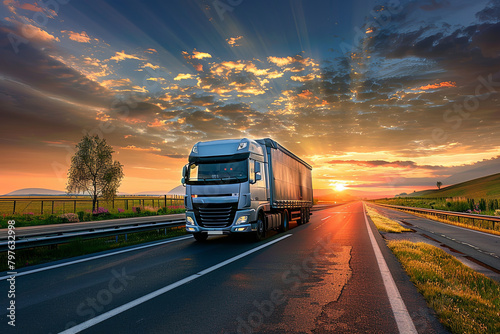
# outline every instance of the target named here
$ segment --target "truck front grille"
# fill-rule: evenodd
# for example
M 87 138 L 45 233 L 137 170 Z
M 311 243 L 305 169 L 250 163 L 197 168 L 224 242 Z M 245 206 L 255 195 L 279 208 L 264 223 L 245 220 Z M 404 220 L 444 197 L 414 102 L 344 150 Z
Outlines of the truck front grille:
M 223 203 L 221 204 L 193 204 L 195 216 L 199 225 L 203 227 L 214 228 L 227 227 L 231 225 L 233 221 L 237 207 L 237 203 Z

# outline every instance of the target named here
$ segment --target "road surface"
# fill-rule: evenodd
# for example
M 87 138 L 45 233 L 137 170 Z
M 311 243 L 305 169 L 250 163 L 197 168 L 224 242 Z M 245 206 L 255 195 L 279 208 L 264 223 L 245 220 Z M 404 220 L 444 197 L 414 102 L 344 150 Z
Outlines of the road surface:
M 484 264 L 494 270 L 498 274 L 493 278 L 499 279 L 500 267 L 500 236 L 443 223 L 413 215 L 408 213 L 380 206 L 377 206 L 377 210 L 392 219 L 399 221 L 405 221 L 404 226 L 414 230 L 418 233 L 434 240 L 452 249 L 457 253 L 459 252 Z
M 140 249 L 132 248 L 117 254 L 116 250 L 101 258 L 81 257 L 82 262 L 73 263 L 69 260 L 58 262 L 56 267 L 40 266 L 24 270 L 25 274 L 15 279 L 16 325 L 15 330 L 6 324 L 7 291 L 10 287 L 4 276 L 0 282 L 1 308 L 0 333 L 58 333 L 68 329 L 67 333 L 79 331 L 86 333 L 360 333 L 396 333 L 414 329 L 420 333 L 446 333 L 397 262 L 372 224 L 366 224 L 362 202 L 357 202 L 315 212 L 309 224 L 293 227 L 286 233 L 270 235 L 265 241 L 257 243 L 225 237 L 210 237 L 206 243 L 196 243 L 192 237 L 183 237 Z M 385 263 L 389 270 L 383 270 Z

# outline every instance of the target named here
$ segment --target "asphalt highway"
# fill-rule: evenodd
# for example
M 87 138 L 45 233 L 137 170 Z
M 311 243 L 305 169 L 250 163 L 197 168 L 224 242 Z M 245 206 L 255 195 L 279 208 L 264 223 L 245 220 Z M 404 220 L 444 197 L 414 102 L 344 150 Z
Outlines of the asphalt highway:
M 15 328 L 7 325 L 7 294 L 10 285 L 4 272 L 0 282 L 0 333 L 72 333 L 81 331 L 85 333 L 440 333 L 446 333 L 413 285 L 372 224 L 366 221 L 362 202 L 356 202 L 314 212 L 310 223 L 300 226 L 292 225 L 288 232 L 279 234 L 273 233 L 264 241 L 257 243 L 244 239 L 221 236 L 211 237 L 204 243 L 198 243 L 190 236 L 173 239 L 157 244 L 138 246 L 123 250 L 87 256 L 20 270 L 23 275 L 15 278 Z
M 388 217 L 398 221 L 404 221 L 405 227 L 410 228 L 423 235 L 445 245 L 450 248 L 473 258 L 500 272 L 500 236 L 439 222 L 381 206 L 376 206 L 378 210 Z

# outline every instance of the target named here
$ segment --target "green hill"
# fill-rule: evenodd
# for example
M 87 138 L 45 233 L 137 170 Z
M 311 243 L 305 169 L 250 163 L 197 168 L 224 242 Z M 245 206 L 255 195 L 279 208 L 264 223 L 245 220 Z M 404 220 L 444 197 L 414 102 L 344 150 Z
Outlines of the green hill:
M 439 190 L 425 190 L 409 194 L 407 197 L 421 197 L 428 198 L 451 197 L 460 197 L 473 198 L 477 199 L 482 198 L 487 199 L 500 198 L 500 173 L 483 177 L 445 187 Z

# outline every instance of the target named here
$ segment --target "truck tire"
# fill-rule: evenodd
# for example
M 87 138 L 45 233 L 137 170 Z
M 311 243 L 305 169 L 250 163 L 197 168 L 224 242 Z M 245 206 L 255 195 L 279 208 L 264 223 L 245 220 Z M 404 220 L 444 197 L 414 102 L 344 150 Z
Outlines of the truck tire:
M 257 223 L 257 230 L 254 234 L 254 237 L 255 241 L 261 241 L 265 239 L 266 235 L 265 223 L 263 214 L 261 213 L 258 214 Z
M 284 232 L 288 231 L 289 227 L 289 222 L 288 211 L 286 210 L 284 210 L 282 214 L 282 220 L 280 228 L 280 232 Z
M 310 220 L 310 208 L 306 208 L 305 211 L 306 209 L 305 216 L 305 221 L 307 224 Z
M 200 233 L 193 233 L 193 237 L 194 237 L 196 241 L 201 242 L 203 242 L 207 240 L 208 236 L 208 234 L 206 233 L 202 233 L 198 232 Z

